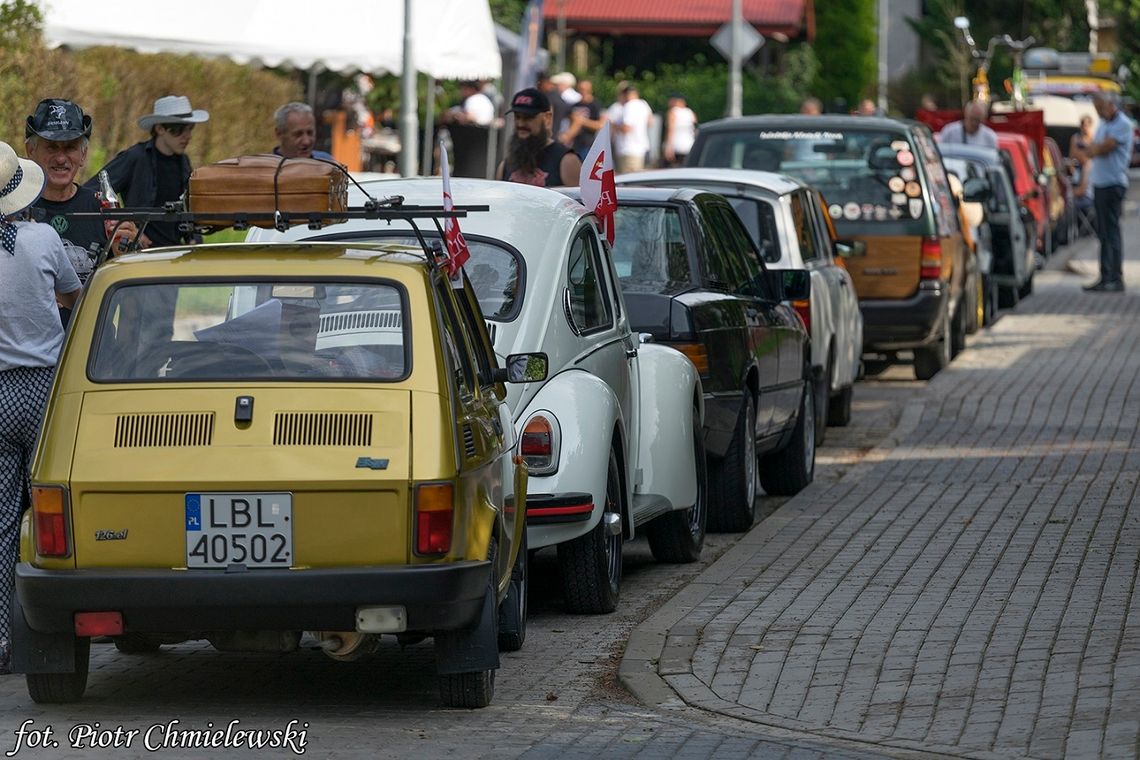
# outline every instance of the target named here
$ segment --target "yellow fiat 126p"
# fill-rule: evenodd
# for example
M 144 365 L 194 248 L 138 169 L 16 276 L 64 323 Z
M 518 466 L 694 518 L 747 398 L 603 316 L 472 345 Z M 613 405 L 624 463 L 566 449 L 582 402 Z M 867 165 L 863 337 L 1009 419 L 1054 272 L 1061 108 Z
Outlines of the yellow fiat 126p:
M 441 699 L 447 706 L 480 707 L 491 701 L 499 651 L 519 648 L 525 636 L 526 551 L 524 509 L 527 470 L 518 456 L 503 383 L 541 381 L 547 372 L 545 354 L 513 355 L 499 368 L 474 294 L 466 278 L 448 280 L 429 247 L 288 243 L 170 248 L 121 256 L 96 271 L 72 320 L 34 463 L 32 503 L 23 520 L 13 608 L 14 664 L 36 702 L 77 701 L 86 688 L 91 637 L 111 637 L 121 652 L 148 651 L 179 640 L 206 639 L 217 649 L 290 652 L 307 635 L 331 656 L 349 660 L 373 650 L 382 634 L 396 634 L 403 642 L 433 636 Z

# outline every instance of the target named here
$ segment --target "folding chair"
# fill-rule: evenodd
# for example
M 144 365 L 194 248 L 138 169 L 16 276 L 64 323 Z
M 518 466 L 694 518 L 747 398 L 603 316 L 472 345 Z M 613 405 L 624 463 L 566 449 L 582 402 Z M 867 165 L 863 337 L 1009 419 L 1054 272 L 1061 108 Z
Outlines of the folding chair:
M 1090 198 L 1086 203 L 1081 202 L 1085 199 L 1078 199 L 1075 209 L 1074 215 L 1074 219 L 1076 238 L 1087 235 L 1095 237 L 1097 233 L 1095 214 L 1095 208 Z

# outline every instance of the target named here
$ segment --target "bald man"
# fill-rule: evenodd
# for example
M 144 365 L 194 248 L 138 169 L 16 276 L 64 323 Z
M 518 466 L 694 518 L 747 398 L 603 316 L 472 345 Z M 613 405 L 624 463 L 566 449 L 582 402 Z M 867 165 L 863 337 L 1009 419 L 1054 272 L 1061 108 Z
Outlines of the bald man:
M 962 119 L 945 125 L 937 137 L 940 143 L 957 143 L 997 149 L 997 137 L 995 132 L 984 124 L 986 116 L 986 110 L 983 104 L 976 101 L 971 101 L 965 105 Z

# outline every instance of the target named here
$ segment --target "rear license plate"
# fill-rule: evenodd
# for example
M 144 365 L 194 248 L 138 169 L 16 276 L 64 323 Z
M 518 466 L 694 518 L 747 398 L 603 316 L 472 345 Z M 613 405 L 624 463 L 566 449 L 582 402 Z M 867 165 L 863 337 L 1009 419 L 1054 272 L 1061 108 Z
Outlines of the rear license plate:
M 292 563 L 292 493 L 186 493 L 185 498 L 186 536 L 186 562 L 188 568 L 223 568 L 237 564 L 260 568 L 289 568 Z

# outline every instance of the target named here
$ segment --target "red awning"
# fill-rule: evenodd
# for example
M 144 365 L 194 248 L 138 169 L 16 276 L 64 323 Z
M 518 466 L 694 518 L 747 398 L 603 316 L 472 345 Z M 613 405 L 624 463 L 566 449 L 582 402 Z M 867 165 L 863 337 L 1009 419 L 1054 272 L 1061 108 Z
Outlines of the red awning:
M 543 5 L 547 28 L 552 31 L 560 16 L 564 16 L 567 31 L 577 34 L 710 36 L 731 19 L 732 0 L 546 0 Z M 767 37 L 782 35 L 789 39 L 814 39 L 814 11 L 812 0 L 742 0 L 743 19 Z

